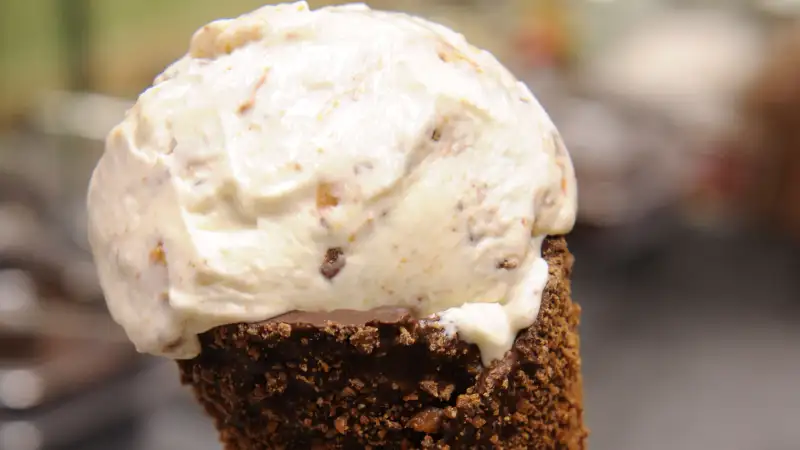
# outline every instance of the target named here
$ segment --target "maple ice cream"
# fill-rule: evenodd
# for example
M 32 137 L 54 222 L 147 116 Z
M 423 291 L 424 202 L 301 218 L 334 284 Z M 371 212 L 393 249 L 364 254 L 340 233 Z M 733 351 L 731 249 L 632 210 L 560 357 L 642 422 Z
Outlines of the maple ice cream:
M 532 94 L 489 53 L 475 48 L 451 29 L 403 14 L 374 11 L 360 4 L 311 10 L 303 2 L 262 8 L 238 18 L 213 22 L 194 34 L 187 54 L 164 71 L 108 136 L 106 149 L 93 175 L 88 195 L 90 240 L 110 312 L 140 351 L 183 359 L 199 354 L 198 334 L 223 324 L 260 321 L 294 311 L 315 312 L 401 307 L 440 323 L 446 330 L 479 347 L 484 364 L 504 356 L 519 331 L 534 324 L 549 271 L 540 249 L 544 237 L 569 232 L 575 220 L 577 188 L 571 161 L 552 122 Z

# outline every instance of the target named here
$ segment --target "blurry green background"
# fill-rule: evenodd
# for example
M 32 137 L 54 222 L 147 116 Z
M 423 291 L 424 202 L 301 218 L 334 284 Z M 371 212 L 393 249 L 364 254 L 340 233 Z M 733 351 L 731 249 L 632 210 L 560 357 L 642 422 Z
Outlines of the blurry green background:
M 186 51 L 189 37 L 199 26 L 216 18 L 235 16 L 269 2 L 254 0 L 3 0 L 0 4 L 0 114 L 0 123 L 14 119 L 36 101 L 37 95 L 50 89 L 71 89 L 86 90 L 125 97 L 135 96 L 158 73 L 170 62 Z M 366 2 L 375 7 L 417 12 L 457 26 L 475 42 L 503 55 L 505 43 L 501 41 L 509 29 L 507 23 L 518 8 L 524 8 L 525 1 L 472 1 L 477 8 L 463 8 L 462 2 L 438 2 L 419 0 L 377 0 Z M 308 3 L 313 7 L 345 2 L 312 0 Z M 492 26 L 494 20 L 502 20 L 506 27 Z
M 7 119 L 22 109 L 41 91 L 50 88 L 67 88 L 70 82 L 70 64 L 80 64 L 80 60 L 71 61 L 72 51 L 77 51 L 81 31 L 88 41 L 85 73 L 94 90 L 121 95 L 133 95 L 170 61 L 185 51 L 188 37 L 201 24 L 218 17 L 240 13 L 254 8 L 263 3 L 256 0 L 140 0 L 136 1 L 114 0 L 5 0 L 0 5 L 0 28 L 3 34 L 0 55 L 0 99 L 0 115 Z

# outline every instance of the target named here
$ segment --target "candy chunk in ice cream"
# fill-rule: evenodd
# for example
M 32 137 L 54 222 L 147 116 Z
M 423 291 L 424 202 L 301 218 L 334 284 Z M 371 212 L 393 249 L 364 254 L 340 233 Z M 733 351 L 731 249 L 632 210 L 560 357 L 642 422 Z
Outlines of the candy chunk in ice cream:
M 569 232 L 576 215 L 576 186 L 571 161 L 553 124 L 534 97 L 490 54 L 474 47 L 448 28 L 403 14 L 374 11 L 360 4 L 309 10 L 305 3 L 264 7 L 239 18 L 213 22 L 194 33 L 188 54 L 165 70 L 108 136 L 106 149 L 94 173 L 88 193 L 90 240 L 109 308 L 139 350 L 183 359 L 199 353 L 197 334 L 223 324 L 260 321 L 293 311 L 368 310 L 387 306 L 407 308 L 478 345 L 485 363 L 503 356 L 519 330 L 534 323 L 548 271 L 539 247 L 545 235 Z

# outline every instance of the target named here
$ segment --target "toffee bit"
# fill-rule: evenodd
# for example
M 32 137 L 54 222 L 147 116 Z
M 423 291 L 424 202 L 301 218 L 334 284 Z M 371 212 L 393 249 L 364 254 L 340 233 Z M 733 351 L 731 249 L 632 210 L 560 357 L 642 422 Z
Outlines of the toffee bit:
M 318 209 L 324 209 L 337 206 L 339 203 L 338 197 L 334 195 L 333 191 L 333 187 L 330 183 L 326 183 L 322 182 L 317 186 L 316 195 L 316 205 Z
M 434 128 L 433 132 L 432 130 L 431 138 L 433 141 L 438 142 L 441 138 L 442 133 L 440 129 L 438 128 Z
M 344 268 L 346 260 L 342 248 L 336 247 L 327 250 L 320 268 L 320 273 L 329 280 L 333 278 Z
M 256 96 L 259 89 L 263 86 L 266 81 L 269 70 L 266 70 L 259 78 L 256 82 L 252 92 L 247 100 L 239 106 L 238 111 L 241 115 L 252 109 L 255 104 Z
M 334 425 L 335 428 L 337 432 L 341 434 L 345 434 L 349 429 L 348 422 L 347 418 L 344 416 L 340 416 L 335 420 Z
M 151 264 L 158 265 L 166 265 L 166 254 L 163 246 L 163 242 L 159 241 L 155 247 L 151 251 L 149 255 L 149 259 Z
M 446 42 L 441 42 L 437 54 L 440 60 L 446 63 L 450 63 L 465 62 L 474 70 L 479 73 L 482 73 L 483 71 L 479 64 L 452 45 Z
M 518 266 L 518 261 L 514 258 L 508 258 L 503 260 L 496 265 L 496 268 L 506 270 L 512 270 L 517 268 Z
M 443 420 L 444 411 L 439 408 L 430 407 L 418 413 L 406 423 L 406 427 L 418 432 L 429 433 L 435 433 L 439 431 Z

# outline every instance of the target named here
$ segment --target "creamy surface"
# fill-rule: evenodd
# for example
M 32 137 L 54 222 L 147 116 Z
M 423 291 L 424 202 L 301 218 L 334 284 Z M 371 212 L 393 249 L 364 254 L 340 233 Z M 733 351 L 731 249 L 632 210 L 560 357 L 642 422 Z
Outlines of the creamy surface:
M 304 2 L 262 8 L 239 18 L 212 22 L 193 35 L 188 54 L 162 73 L 108 136 L 106 150 L 94 173 L 88 195 L 90 240 L 109 308 L 140 351 L 186 359 L 199 353 L 197 334 L 220 324 L 267 319 L 291 311 L 367 310 L 387 305 L 407 307 L 423 318 L 434 314 L 447 330 L 480 347 L 485 363 L 504 356 L 519 330 L 535 322 L 548 270 L 539 246 L 546 235 L 570 231 L 576 216 L 576 185 L 572 164 L 555 128 L 535 98 L 492 55 L 469 45 L 462 36 L 444 27 L 404 14 L 373 11 L 360 4 L 309 10 Z

